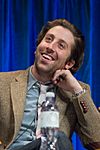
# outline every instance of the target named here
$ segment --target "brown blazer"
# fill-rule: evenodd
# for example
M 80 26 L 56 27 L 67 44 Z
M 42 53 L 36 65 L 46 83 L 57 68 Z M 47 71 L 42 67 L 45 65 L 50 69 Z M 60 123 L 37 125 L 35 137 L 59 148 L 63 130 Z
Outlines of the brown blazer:
M 64 91 L 59 88 L 57 92 L 57 98 L 56 102 L 58 106 L 60 113 L 60 130 L 64 131 L 70 139 L 74 131 L 76 131 L 80 137 L 84 145 L 91 143 L 95 145 L 100 144 L 100 114 L 97 110 L 90 96 L 89 87 L 88 85 L 81 82 L 80 83 L 86 90 L 86 92 L 79 97 L 75 97 L 73 98 L 71 93 L 69 92 Z M 28 76 L 28 70 L 24 70 L 22 71 L 8 72 L 4 73 L 0 73 L 0 143 L 1 141 L 0 150 L 8 149 L 7 148 L 13 141 L 17 135 L 19 131 L 21 125 L 21 121 L 22 121 L 25 104 L 26 92 Z M 86 109 L 88 110 L 87 112 L 83 111 L 85 110 L 83 103 L 85 103 Z

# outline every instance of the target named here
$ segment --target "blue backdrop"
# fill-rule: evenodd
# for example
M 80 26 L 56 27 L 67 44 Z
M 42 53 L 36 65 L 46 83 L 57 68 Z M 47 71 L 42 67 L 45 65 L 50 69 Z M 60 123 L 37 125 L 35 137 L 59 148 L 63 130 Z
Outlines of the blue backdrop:
M 85 56 L 83 65 L 77 73 L 75 74 L 76 78 L 90 84 L 92 96 L 97 107 L 100 106 L 100 100 L 99 102 L 100 92 L 100 82 L 99 78 L 100 74 L 99 68 L 100 64 L 100 56 L 99 52 L 100 48 L 100 43 L 99 39 L 100 33 L 100 0 L 0 0 L 0 71 L 10 71 L 22 69 L 26 69 L 29 66 L 34 62 L 34 52 L 36 48 L 36 42 L 37 36 L 42 27 L 48 20 L 52 20 L 58 18 L 65 18 L 77 26 L 83 33 L 85 37 L 86 41 Z M 73 138 L 73 142 L 75 149 L 76 150 L 84 150 L 77 136 L 74 133 Z

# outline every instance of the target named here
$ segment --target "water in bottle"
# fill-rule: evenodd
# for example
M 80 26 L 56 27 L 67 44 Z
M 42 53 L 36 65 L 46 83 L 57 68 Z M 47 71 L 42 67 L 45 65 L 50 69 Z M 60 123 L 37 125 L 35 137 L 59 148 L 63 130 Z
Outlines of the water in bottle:
M 53 92 L 47 92 L 46 95 L 46 101 L 42 103 L 41 116 L 41 136 L 42 134 L 41 139 L 41 143 L 40 150 L 58 150 L 57 143 L 57 136 L 59 128 L 59 112 L 57 107 L 55 103 L 55 93 Z

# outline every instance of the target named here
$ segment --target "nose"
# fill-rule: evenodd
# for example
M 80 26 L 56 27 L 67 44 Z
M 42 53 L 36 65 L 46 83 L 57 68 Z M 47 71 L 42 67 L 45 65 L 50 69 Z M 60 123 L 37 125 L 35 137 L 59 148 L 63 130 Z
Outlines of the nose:
M 48 46 L 46 49 L 48 53 L 53 53 L 54 52 L 54 48 L 53 50 L 52 48 Z
M 48 52 L 53 53 L 54 52 L 56 47 L 55 48 L 55 43 L 52 42 L 51 44 L 50 42 L 46 49 L 47 51 Z

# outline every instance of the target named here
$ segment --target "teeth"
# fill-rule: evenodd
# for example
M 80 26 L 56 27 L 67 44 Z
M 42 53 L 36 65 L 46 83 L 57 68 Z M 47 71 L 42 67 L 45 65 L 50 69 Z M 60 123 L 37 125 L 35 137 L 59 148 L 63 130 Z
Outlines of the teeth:
M 43 57 L 49 60 L 52 60 L 52 57 L 48 55 L 44 54 L 43 53 Z

